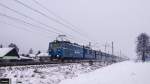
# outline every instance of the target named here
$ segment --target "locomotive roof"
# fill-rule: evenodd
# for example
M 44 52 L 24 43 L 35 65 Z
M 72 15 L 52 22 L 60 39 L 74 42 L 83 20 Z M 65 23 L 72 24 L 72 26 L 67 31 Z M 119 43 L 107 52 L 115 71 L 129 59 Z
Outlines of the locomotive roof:
M 52 43 L 50 44 L 57 43 L 64 43 L 69 44 L 73 46 L 79 47 L 83 47 L 83 45 L 80 45 L 76 43 L 72 43 L 69 41 L 63 41 L 55 40 L 49 43 Z M 88 46 L 84 46 L 84 48 L 88 49 L 92 49 Z
M 49 43 L 72 43 L 69 41 L 61 41 L 55 40 L 53 41 Z
M 49 43 L 65 43 L 75 46 L 82 46 L 76 43 L 72 43 L 69 41 L 60 41 L 56 40 L 52 42 Z

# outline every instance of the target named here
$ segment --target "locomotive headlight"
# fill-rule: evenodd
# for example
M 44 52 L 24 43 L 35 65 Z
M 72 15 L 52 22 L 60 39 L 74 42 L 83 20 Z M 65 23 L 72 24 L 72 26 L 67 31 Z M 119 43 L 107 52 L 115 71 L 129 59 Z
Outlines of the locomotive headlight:
M 59 55 L 56 56 L 59 57 Z

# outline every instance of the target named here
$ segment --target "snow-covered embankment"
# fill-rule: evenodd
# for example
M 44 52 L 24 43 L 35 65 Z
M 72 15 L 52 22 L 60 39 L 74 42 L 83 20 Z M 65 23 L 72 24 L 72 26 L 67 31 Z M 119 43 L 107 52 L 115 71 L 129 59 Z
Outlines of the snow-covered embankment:
M 62 80 L 69 79 L 75 77 L 76 77 L 80 74 L 87 73 L 97 69 L 105 65 L 101 65 L 101 63 L 95 64 L 91 66 L 91 65 L 88 64 L 90 63 L 80 63 L 82 64 L 76 63 L 71 64 L 73 63 L 70 64 L 53 64 L 41 65 L 37 65 L 21 66 L 4 67 L 0 67 L 0 78 L 10 78 L 12 80 L 12 84 L 19 84 L 17 83 L 22 84 L 59 84 Z
M 96 71 L 81 75 L 80 76 L 73 79 L 70 79 L 62 81 L 60 84 L 150 84 L 150 63 L 137 63 L 129 61 L 125 62 L 124 62 L 111 65 L 110 66 L 101 68 L 97 70 Z

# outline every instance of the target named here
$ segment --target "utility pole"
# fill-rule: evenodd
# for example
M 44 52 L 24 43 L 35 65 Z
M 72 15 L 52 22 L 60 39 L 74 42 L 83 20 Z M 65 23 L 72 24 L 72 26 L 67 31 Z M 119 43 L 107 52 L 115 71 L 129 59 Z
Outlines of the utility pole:
M 109 53 L 109 50 L 107 49 L 110 45 L 106 43 L 105 42 L 104 48 L 105 46 L 105 53 Z M 108 50 L 108 51 L 107 52 L 107 50 Z
M 89 42 L 89 47 L 92 48 L 91 42 Z
M 112 40 L 112 55 L 114 55 L 114 42 Z
M 120 49 L 120 58 L 122 54 L 121 50 Z
M 105 52 L 106 54 L 107 45 L 105 43 Z

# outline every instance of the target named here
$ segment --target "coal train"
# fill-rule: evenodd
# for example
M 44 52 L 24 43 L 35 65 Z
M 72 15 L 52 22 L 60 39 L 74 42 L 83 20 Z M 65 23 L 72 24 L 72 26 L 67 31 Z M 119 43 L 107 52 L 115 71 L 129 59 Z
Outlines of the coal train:
M 106 53 L 100 51 L 94 50 L 87 46 L 80 45 L 75 43 L 72 43 L 68 41 L 60 41 L 56 40 L 49 43 L 49 45 L 48 52 L 51 57 L 52 61 L 53 59 L 64 60 L 96 60 L 101 61 L 114 62 L 123 61 L 123 58 L 119 57 Z

